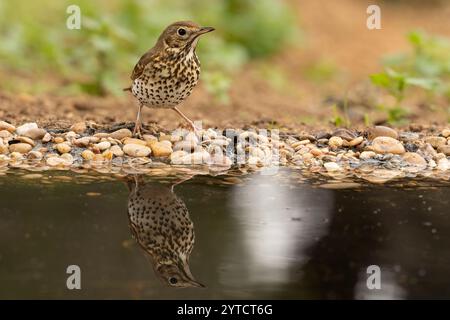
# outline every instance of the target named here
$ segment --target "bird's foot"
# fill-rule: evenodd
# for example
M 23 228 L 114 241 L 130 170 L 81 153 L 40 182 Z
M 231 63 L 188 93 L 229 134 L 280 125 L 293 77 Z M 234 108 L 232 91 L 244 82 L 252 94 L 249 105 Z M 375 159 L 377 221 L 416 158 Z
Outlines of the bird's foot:
M 142 125 L 140 123 L 136 123 L 132 134 L 134 138 L 135 137 L 138 138 L 142 138 Z

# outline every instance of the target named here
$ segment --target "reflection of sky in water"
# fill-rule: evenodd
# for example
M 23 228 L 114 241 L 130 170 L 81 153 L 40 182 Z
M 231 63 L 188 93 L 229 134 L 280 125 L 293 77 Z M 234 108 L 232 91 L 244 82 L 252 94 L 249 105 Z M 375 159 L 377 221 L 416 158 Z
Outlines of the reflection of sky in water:
M 295 188 L 280 185 L 279 177 L 255 174 L 250 182 L 244 186 L 234 188 L 231 201 L 231 205 L 234 218 L 239 222 L 243 245 L 246 256 L 243 266 L 248 281 L 257 283 L 261 282 L 284 283 L 289 281 L 289 266 L 298 268 L 307 261 L 305 250 L 327 233 L 327 223 L 330 216 L 333 204 L 333 194 L 326 190 L 314 190 L 314 194 L 310 188 L 299 187 Z

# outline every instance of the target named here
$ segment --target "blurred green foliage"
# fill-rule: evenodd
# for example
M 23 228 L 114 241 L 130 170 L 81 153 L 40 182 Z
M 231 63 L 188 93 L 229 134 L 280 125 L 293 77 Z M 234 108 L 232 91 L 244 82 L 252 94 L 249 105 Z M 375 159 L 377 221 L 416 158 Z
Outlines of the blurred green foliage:
M 413 31 L 408 36 L 408 40 L 412 47 L 411 53 L 405 53 L 389 56 L 384 59 L 385 70 L 381 73 L 370 75 L 371 81 L 374 85 L 385 89 L 394 97 L 396 101 L 395 105 L 388 108 L 382 107 L 388 111 L 389 122 L 395 123 L 403 121 L 409 112 L 401 105 L 408 88 L 413 87 L 425 91 L 430 98 L 443 97 L 450 99 L 450 39 L 433 35 L 420 31 Z
M 204 25 L 214 26 L 217 31 L 201 40 L 198 49 L 204 71 L 203 75 L 207 81 L 207 89 L 221 100 L 226 102 L 226 93 L 230 84 L 230 76 L 251 59 L 268 57 L 296 40 L 297 29 L 292 11 L 284 2 L 277 0 L 214 0 L 210 1 L 192 0 L 76 0 L 63 0 L 59 1 L 43 0 L 34 2 L 22 0 L 0 2 L 0 68 L 9 72 L 16 71 L 34 76 L 41 74 L 51 73 L 65 80 L 69 84 L 64 90 L 80 89 L 91 94 L 119 93 L 122 87 L 128 85 L 126 79 L 140 56 L 154 44 L 162 30 L 169 24 L 178 20 L 192 20 Z M 82 30 L 70 30 L 66 28 L 66 7 L 72 4 L 80 5 L 82 16 Z

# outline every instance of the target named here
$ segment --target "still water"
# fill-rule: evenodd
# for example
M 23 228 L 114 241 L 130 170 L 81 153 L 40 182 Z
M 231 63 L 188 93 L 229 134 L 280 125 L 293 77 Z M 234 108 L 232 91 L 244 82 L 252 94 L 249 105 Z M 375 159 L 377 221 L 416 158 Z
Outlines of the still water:
M 449 210 L 450 188 L 447 183 L 398 181 L 384 185 L 367 185 L 357 181 L 338 183 L 316 179 L 306 179 L 295 171 L 282 171 L 275 175 L 254 174 L 241 177 L 227 175 L 214 177 L 189 175 L 158 178 L 135 176 L 116 178 L 105 175 L 79 175 L 61 172 L 33 174 L 22 172 L 0 176 L 0 299 L 24 298 L 75 299 L 79 298 L 168 299 L 222 298 L 227 299 L 305 299 L 326 298 L 361 299 L 450 298 L 450 225 Z M 78 265 L 81 270 L 81 290 L 67 290 L 68 265 Z M 367 268 L 372 265 L 380 266 L 381 274 L 381 290 L 367 289 Z

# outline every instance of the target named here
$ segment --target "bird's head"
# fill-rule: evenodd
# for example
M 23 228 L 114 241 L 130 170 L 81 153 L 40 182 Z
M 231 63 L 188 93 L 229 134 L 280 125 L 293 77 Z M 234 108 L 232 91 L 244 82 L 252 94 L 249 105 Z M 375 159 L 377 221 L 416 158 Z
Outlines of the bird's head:
M 187 259 L 180 258 L 178 261 L 173 261 L 161 263 L 156 265 L 155 269 L 156 273 L 163 281 L 167 285 L 171 287 L 185 288 L 190 287 L 205 287 L 204 285 L 195 280 L 190 270 L 189 265 Z
M 202 27 L 195 23 L 190 21 L 180 21 L 172 24 L 167 27 L 163 32 L 159 38 L 159 43 L 161 41 L 165 48 L 174 51 L 188 51 L 195 48 L 197 44 L 199 37 L 204 34 L 216 30 L 211 27 Z

